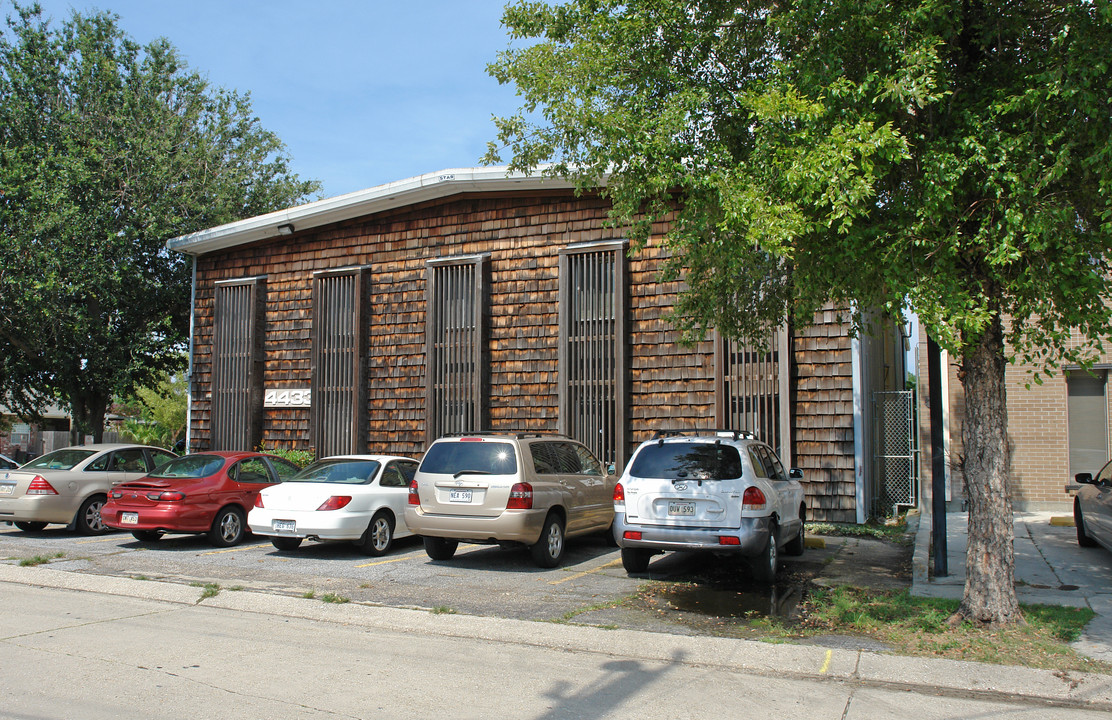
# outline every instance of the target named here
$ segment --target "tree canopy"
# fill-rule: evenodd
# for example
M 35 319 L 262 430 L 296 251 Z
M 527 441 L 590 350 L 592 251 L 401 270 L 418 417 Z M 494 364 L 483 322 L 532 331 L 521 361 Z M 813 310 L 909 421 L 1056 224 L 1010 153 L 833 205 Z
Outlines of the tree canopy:
M 301 180 L 290 170 L 285 146 L 254 117 L 249 96 L 211 86 L 203 76 L 189 68 L 165 38 L 142 47 L 121 31 L 113 14 L 74 14 L 57 25 L 43 18 L 40 7 L 12 4 L 0 44 L 0 401 L 33 418 L 44 402 L 56 399 L 68 404 L 78 428 L 100 435 L 107 403 L 180 366 L 190 310 L 190 265 L 187 257 L 166 251 L 165 239 L 300 203 L 319 190 L 318 183 Z
M 503 20 L 515 42 L 488 69 L 498 80 L 516 84 L 523 105 L 516 115 L 497 119 L 498 138 L 485 159 L 494 163 L 509 151 L 512 167 L 572 177 L 584 189 L 604 185 L 613 203 L 612 219 L 644 243 L 654 220 L 676 212 L 665 243 L 673 250 L 669 274 L 688 280 L 676 311 L 678 326 L 694 336 L 712 327 L 729 336 L 759 339 L 786 314 L 805 324 L 823 304 L 917 314 L 928 333 L 959 358 L 966 397 L 964 470 L 970 501 L 969 578 L 960 615 L 991 625 L 1019 618 L 1012 582 L 1013 549 L 1008 489 L 1004 374 L 1007 351 L 1048 371 L 1064 360 L 1082 362 L 1110 331 L 1109 255 L 1112 244 L 1112 12 L 1108 0 L 575 0 L 557 5 L 523 0 L 507 8 Z

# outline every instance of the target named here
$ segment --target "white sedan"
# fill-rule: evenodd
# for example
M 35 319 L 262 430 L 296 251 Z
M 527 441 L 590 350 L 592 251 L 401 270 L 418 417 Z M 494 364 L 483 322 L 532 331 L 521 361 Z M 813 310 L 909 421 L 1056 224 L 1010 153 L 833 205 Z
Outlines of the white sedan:
M 341 540 L 351 541 L 365 553 L 377 556 L 387 552 L 395 538 L 411 535 L 404 521 L 409 485 L 419 464 L 410 458 L 376 455 L 332 456 L 316 461 L 294 476 L 260 491 L 247 520 L 252 533 L 270 537 L 275 548 L 284 551 L 294 550 L 306 539 L 322 541 Z

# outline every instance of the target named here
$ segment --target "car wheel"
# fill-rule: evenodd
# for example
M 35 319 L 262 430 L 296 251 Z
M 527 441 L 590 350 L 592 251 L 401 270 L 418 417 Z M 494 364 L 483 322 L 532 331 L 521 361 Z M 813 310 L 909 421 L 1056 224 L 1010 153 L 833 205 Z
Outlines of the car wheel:
M 621 551 L 622 564 L 627 573 L 634 574 L 646 573 L 651 558 L 654 553 L 650 550 L 642 548 L 623 548 Z
M 554 513 L 550 513 L 545 521 L 539 540 L 530 547 L 534 562 L 540 567 L 547 568 L 557 567 L 563 556 L 565 547 L 564 526 L 559 516 Z
M 1077 539 L 1079 546 L 1084 547 L 1095 547 L 1099 544 L 1086 533 L 1085 524 L 1079 501 L 1075 499 L 1074 508 L 1074 515 Z
M 292 551 L 297 549 L 302 543 L 303 538 L 293 537 L 272 537 L 271 540 L 272 545 L 279 551 Z
M 433 560 L 443 561 L 450 560 L 454 555 L 458 546 L 458 541 L 435 537 L 424 537 L 423 540 L 425 549 L 428 556 Z
M 102 522 L 101 511 L 107 499 L 104 495 L 93 495 L 84 501 L 78 511 L 74 521 L 74 525 L 78 533 L 85 535 L 106 534 L 110 529 Z
M 766 545 L 761 554 L 753 559 L 751 565 L 754 577 L 759 583 L 770 584 L 774 582 L 778 565 L 777 530 L 775 523 L 771 523 L 769 527 L 769 533 Z
M 238 507 L 230 506 L 222 509 L 217 513 L 208 535 L 210 543 L 217 547 L 230 547 L 241 542 L 245 534 L 245 520 L 242 512 Z
M 805 547 L 805 528 L 802 516 L 800 522 L 799 530 L 796 536 L 784 546 L 784 554 L 790 556 L 799 556 L 803 555 Z
M 157 541 L 161 538 L 162 534 L 156 531 L 150 530 L 138 530 L 132 532 L 133 537 L 137 540 L 144 542 L 152 542 Z
M 46 527 L 47 523 L 45 522 L 17 521 L 13 524 L 19 529 L 25 532 L 37 532 L 42 530 Z
M 366 554 L 372 556 L 380 556 L 388 552 L 392 544 L 394 529 L 394 519 L 388 512 L 380 511 L 372 519 L 370 524 L 360 539 L 357 543 L 358 547 Z

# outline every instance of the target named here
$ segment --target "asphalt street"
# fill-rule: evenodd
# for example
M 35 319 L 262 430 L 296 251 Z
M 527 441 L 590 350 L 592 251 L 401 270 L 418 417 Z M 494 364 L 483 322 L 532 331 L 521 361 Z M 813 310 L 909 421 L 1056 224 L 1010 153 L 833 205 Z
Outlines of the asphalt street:
M 1106 718 L 1112 710 L 1112 677 L 890 656 L 868 652 L 534 622 L 354 604 L 329 604 L 318 600 L 247 591 L 224 592 L 202 599 L 202 588 L 0 563 L 0 669 L 4 690 L 0 717 L 27 720 L 43 718 L 286 718 L 657 718 L 760 717 L 857 720 L 884 718 Z

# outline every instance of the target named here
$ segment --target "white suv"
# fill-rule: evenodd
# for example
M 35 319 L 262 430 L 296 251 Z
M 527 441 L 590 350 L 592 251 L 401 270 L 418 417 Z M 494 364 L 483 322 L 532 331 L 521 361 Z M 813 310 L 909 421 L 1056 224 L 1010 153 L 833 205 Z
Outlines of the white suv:
M 801 555 L 804 548 L 805 499 L 798 468 L 786 473 L 774 451 L 750 433 L 731 431 L 714 431 L 698 435 L 662 434 L 638 447 L 614 490 L 614 533 L 621 550 L 623 565 L 629 574 L 645 572 L 652 555 L 668 550 L 707 551 L 749 558 L 757 581 L 771 583 L 775 577 L 779 548 L 789 555 Z
M 410 486 L 405 522 L 411 531 L 422 536 L 427 554 L 436 561 L 451 559 L 460 541 L 484 544 L 522 544 L 530 547 L 534 561 L 541 567 L 555 567 L 563 557 L 565 538 L 595 532 L 609 532 L 614 516 L 612 498 L 616 480 L 583 444 L 559 435 L 474 433 L 440 438 L 428 448 Z

